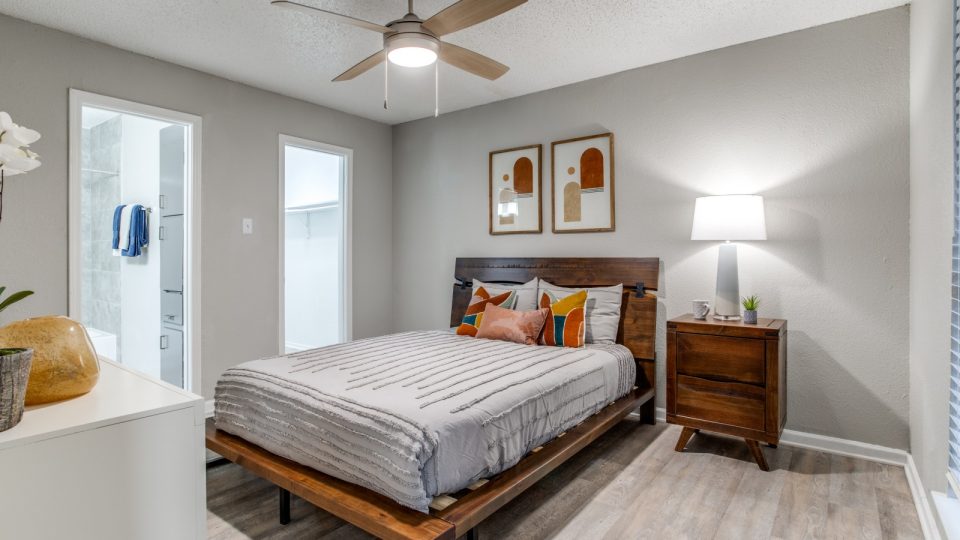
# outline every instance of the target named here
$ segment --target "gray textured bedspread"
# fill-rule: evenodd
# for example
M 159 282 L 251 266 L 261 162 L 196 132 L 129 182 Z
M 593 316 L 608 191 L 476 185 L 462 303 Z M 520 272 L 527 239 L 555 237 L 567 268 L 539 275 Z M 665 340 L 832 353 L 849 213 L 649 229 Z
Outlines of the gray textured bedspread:
M 282 357 L 252 361 L 225 371 L 215 388 L 216 426 L 284 457 L 342 479 L 373 489 L 411 508 L 426 512 L 431 499 L 439 494 L 455 492 L 476 481 L 511 467 L 523 456 L 627 393 L 635 382 L 635 366 L 629 350 L 619 345 L 592 345 L 579 349 L 524 345 L 459 336 L 444 331 L 401 333 L 310 350 Z

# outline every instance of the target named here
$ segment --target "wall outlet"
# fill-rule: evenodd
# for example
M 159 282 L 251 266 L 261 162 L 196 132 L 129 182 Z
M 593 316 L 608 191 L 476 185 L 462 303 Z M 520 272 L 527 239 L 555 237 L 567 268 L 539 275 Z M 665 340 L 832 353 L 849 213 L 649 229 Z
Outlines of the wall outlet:
M 242 235 L 253 235 L 253 218 L 242 218 Z

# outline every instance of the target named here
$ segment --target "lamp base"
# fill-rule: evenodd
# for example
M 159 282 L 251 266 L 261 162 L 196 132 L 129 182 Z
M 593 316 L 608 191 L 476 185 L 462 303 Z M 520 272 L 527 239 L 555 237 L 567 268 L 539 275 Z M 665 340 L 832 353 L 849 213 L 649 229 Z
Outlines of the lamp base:
M 741 315 L 740 304 L 737 255 L 737 244 L 726 243 L 719 246 L 716 291 L 716 296 L 713 308 L 715 318 L 722 320 L 739 320 Z

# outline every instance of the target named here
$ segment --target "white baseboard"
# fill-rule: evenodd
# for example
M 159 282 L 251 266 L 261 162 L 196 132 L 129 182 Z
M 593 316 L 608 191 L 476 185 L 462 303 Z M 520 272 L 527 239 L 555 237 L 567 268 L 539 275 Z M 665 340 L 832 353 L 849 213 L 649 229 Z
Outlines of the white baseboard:
M 907 461 L 905 465 L 905 471 L 907 479 L 917 510 L 924 538 L 931 540 L 941 540 L 940 532 L 926 488 L 924 486 L 912 455 L 907 454 Z
M 781 444 L 789 446 L 804 448 L 840 455 L 858 458 L 876 462 L 905 467 L 908 461 L 909 455 L 906 451 L 862 442 L 821 435 L 793 430 L 784 430 L 781 436 Z

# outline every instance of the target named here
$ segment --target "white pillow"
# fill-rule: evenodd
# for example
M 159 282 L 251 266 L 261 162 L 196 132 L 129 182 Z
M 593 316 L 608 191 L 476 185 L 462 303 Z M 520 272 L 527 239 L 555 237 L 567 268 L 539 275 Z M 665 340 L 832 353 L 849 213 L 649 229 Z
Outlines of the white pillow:
M 538 297 L 538 290 L 539 278 L 535 278 L 530 281 L 521 285 L 513 285 L 494 283 L 487 283 L 474 279 L 472 291 L 474 295 L 479 288 L 483 287 L 492 297 L 509 291 L 516 291 L 517 295 L 517 300 L 513 309 L 520 311 L 528 311 L 537 309 Z
M 587 290 L 587 299 L 585 309 L 585 343 L 615 343 L 619 326 L 623 289 L 623 284 L 609 287 L 587 288 L 569 288 L 557 286 L 545 281 L 540 280 L 538 297 L 548 291 L 559 299 L 582 290 Z

